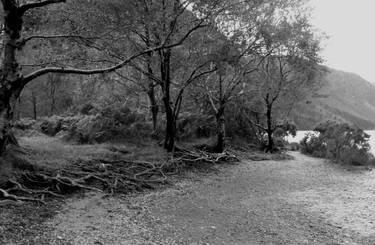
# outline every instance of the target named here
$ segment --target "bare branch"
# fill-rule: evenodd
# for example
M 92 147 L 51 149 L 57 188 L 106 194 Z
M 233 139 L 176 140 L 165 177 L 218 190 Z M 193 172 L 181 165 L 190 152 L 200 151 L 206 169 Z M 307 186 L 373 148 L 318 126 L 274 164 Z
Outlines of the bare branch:
M 253 122 L 249 117 L 248 115 L 245 115 L 251 125 L 252 124 L 254 126 L 255 126 L 264 131 L 267 131 L 267 129 L 258 123 Z
M 147 71 L 146 71 L 142 68 L 132 62 L 130 64 L 131 68 L 132 67 L 136 70 L 144 75 L 145 75 L 150 79 L 157 83 L 158 84 L 162 84 L 162 83 L 161 79 L 160 79 L 151 73 Z
M 45 0 L 43 1 L 39 1 L 26 4 L 23 5 L 19 7 L 19 11 L 20 9 L 21 13 L 24 13 L 29 10 L 34 8 L 43 7 L 51 4 L 60 3 L 64 3 L 67 1 L 65 0 Z
M 107 68 L 99 69 L 83 69 L 67 68 L 51 67 L 45 68 L 35 71 L 28 75 L 24 77 L 22 81 L 23 85 L 24 85 L 40 76 L 50 73 L 70 74 L 74 74 L 91 75 L 112 72 L 123 67 L 133 60 L 149 52 L 162 49 L 164 47 L 160 47 L 156 48 L 147 50 L 144 51 L 131 56 L 118 64 Z
M 33 35 L 35 36 L 30 36 L 20 41 L 21 44 L 23 45 L 30 41 L 34 39 L 51 39 L 66 38 L 70 38 L 87 39 L 85 40 L 92 39 L 96 39 L 93 37 L 85 37 L 78 35 L 53 35 L 49 36 L 37 35 Z
M 209 87 L 205 86 L 206 90 L 206 93 L 210 103 L 212 107 L 215 112 L 216 115 L 218 113 L 218 109 L 217 108 L 214 101 L 213 102 L 213 97 L 212 92 L 207 88 Z
M 92 75 L 112 72 L 123 67 L 128 64 L 135 59 L 140 57 L 146 54 L 165 49 L 169 49 L 174 47 L 179 46 L 188 38 L 191 33 L 203 26 L 196 26 L 191 29 L 177 42 L 173 44 L 169 45 L 163 44 L 156 47 L 147 49 L 143 51 L 133 55 L 117 64 L 113 66 L 101 69 L 79 69 L 73 68 L 53 67 L 49 67 L 38 70 L 33 72 L 26 76 L 22 80 L 22 86 L 25 86 L 29 82 L 41 76 L 49 73 L 72 74 Z
M 194 81 L 203 76 L 211 73 L 217 70 L 217 68 L 216 67 L 212 69 L 205 71 L 202 72 L 196 75 L 195 75 L 197 71 L 205 66 L 210 62 L 207 62 L 195 68 L 192 72 L 189 77 L 185 82 L 183 86 L 180 90 L 175 103 L 175 109 L 174 113 L 175 117 L 177 117 L 179 113 L 181 105 L 182 100 L 182 96 L 187 86 L 188 86 Z

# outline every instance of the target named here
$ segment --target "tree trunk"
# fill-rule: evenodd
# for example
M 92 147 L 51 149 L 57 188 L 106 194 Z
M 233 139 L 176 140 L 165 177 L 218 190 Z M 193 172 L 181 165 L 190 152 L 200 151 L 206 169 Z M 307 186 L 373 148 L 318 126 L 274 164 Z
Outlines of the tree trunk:
M 148 91 L 147 93 L 149 98 L 150 104 L 150 112 L 152 117 L 153 127 L 154 133 L 157 129 L 157 125 L 159 108 L 157 102 L 155 95 L 155 88 L 154 84 L 150 81 Z
M 215 152 L 220 153 L 222 153 L 225 149 L 225 124 L 224 107 L 220 107 L 216 115 L 217 131 L 217 142 L 215 148 Z
M 51 102 L 50 111 L 50 115 L 53 116 L 56 110 L 56 98 L 55 91 L 51 91 Z M 51 86 L 53 86 L 52 84 Z
M 268 142 L 266 150 L 266 152 L 273 153 L 275 149 L 274 148 L 273 132 L 272 121 L 272 105 L 267 104 L 267 114 L 266 112 L 267 119 L 267 128 Z
M 17 120 L 20 120 L 22 117 L 21 106 L 22 108 L 21 94 L 18 99 L 17 108 Z
M 163 83 L 162 89 L 163 95 L 163 101 L 165 109 L 166 121 L 165 139 L 164 143 L 164 147 L 168 152 L 172 152 L 174 149 L 176 133 L 176 122 L 172 106 L 170 92 L 170 86 L 171 82 L 170 69 L 171 50 L 169 49 L 159 51 L 160 63 L 161 79 Z
M 170 104 L 169 99 L 163 98 L 164 103 L 165 107 L 166 115 L 166 127 L 165 138 L 164 147 L 168 152 L 172 152 L 174 149 L 176 133 L 176 122 L 174 117 L 173 110 Z
M 53 116 L 54 115 L 56 110 L 56 106 L 55 97 L 53 97 L 52 99 L 51 97 L 51 102 L 50 115 Z
M 155 132 L 157 129 L 157 118 L 159 110 L 156 97 L 155 94 L 155 84 L 153 79 L 154 73 L 152 66 L 152 58 L 153 54 L 149 53 L 146 57 L 147 57 L 146 63 L 147 62 L 148 82 L 148 89 L 147 93 L 149 98 L 150 104 L 150 112 L 152 117 L 153 125 L 153 131 Z M 146 31 L 145 29 L 147 39 L 146 44 L 147 48 L 151 48 L 150 39 L 150 35 L 148 30 L 146 27 Z
M 14 107 L 11 105 L 14 105 L 17 98 L 19 96 L 18 91 L 13 92 L 15 93 L 10 93 L 10 92 L 2 89 L 1 91 L 0 89 L 0 155 L 1 155 L 5 152 L 7 147 L 9 144 L 18 145 L 18 143 L 13 134 L 11 131 L 12 125 L 11 127 L 11 122 L 13 118 Z
M 37 120 L 37 100 L 34 92 L 32 92 L 32 98 L 33 114 L 33 119 L 36 120 Z
M 49 86 L 49 92 L 48 96 L 50 97 L 50 116 L 53 116 L 56 110 L 56 91 L 57 87 L 56 83 L 60 82 L 58 77 L 52 74 L 49 74 L 47 82 L 47 86 Z
M 15 105 L 18 98 L 23 87 L 21 70 L 16 58 L 17 49 L 21 49 L 19 42 L 21 35 L 22 26 L 23 22 L 22 17 L 22 13 L 18 8 L 18 1 L 2 0 L 3 10 L 4 10 L 3 19 L 2 44 L 3 50 L 2 50 L 0 75 L 0 155 L 2 155 L 6 149 L 7 145 L 11 143 L 17 143 L 11 132 L 11 122 L 13 118 L 14 105 Z
M 9 135 L 11 125 L 10 124 L 12 118 L 11 117 L 11 111 L 9 103 L 6 98 L 3 97 L 3 92 L 2 94 L 0 104 L 0 154 L 4 153 L 5 150 L 8 143 L 8 133 Z

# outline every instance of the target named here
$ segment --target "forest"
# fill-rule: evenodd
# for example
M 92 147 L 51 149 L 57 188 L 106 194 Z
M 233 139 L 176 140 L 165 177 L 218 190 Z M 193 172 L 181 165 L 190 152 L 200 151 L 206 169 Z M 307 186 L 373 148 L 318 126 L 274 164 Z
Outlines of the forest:
M 283 137 L 298 130 L 290 116 L 296 104 L 305 103 L 321 87 L 321 77 L 325 72 L 320 55 L 322 36 L 310 24 L 310 12 L 304 1 L 296 0 L 135 0 L 82 0 L 78 1 L 50 0 L 35 1 L 25 0 L 2 0 L 0 116 L 0 198 L 6 201 L 21 201 L 44 202 L 44 197 L 58 197 L 75 189 L 106 189 L 112 192 L 153 187 L 150 183 L 165 182 L 165 175 L 178 170 L 183 166 L 238 159 L 231 149 L 249 148 L 269 153 L 278 153 L 283 147 Z M 116 158 L 91 158 L 84 162 L 80 159 L 69 159 L 70 167 L 53 166 L 49 163 L 41 164 L 40 154 L 63 154 L 59 151 L 46 153 L 40 141 L 29 142 L 42 134 L 79 150 L 83 146 L 92 147 L 92 152 L 100 152 L 103 145 L 117 153 Z M 151 162 L 141 158 L 142 153 L 131 153 L 139 162 L 123 157 L 130 152 L 125 146 L 130 144 L 145 151 L 150 147 L 163 156 L 162 161 Z

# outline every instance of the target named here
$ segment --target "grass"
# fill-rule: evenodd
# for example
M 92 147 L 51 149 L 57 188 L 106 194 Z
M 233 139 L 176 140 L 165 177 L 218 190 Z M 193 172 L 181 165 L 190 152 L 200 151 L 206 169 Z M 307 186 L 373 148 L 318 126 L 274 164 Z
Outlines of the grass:
M 129 160 L 140 160 L 154 162 L 159 162 L 165 160 L 167 156 L 162 148 L 153 143 L 146 144 L 144 147 L 139 147 L 138 145 L 129 143 L 115 143 L 93 144 L 88 144 L 84 145 L 67 143 L 57 138 L 41 135 L 40 136 L 24 137 L 20 137 L 19 140 L 20 145 L 26 149 L 27 157 L 31 163 L 37 166 L 58 169 L 66 167 L 79 160 L 88 160 L 98 158 L 109 158 L 114 159 L 121 158 L 125 158 Z
M 54 216 L 61 205 L 61 201 L 52 201 L 45 205 L 31 204 L 19 206 L 5 206 L 0 208 L 0 244 L 51 244 L 43 238 L 43 233 L 48 232 L 48 229 L 53 229 L 53 227 L 48 227 L 45 222 Z
M 240 157 L 240 158 L 253 161 L 267 161 L 271 160 L 276 161 L 293 160 L 294 158 L 286 153 L 286 152 L 275 153 L 271 154 L 269 153 L 265 153 L 261 151 L 249 151 L 251 152 L 239 151 L 238 150 L 234 152 Z

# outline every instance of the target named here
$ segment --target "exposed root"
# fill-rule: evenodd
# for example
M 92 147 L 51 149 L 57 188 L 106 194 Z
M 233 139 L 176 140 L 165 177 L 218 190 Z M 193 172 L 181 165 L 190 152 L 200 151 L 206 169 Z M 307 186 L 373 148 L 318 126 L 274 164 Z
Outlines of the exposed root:
M 196 164 L 203 163 L 217 164 L 223 162 L 238 162 L 239 160 L 235 155 L 229 152 L 217 153 L 210 153 L 203 151 L 199 151 L 195 150 L 195 151 L 188 150 L 184 149 L 186 150 L 181 151 L 176 154 L 175 155 L 174 161 L 184 163 Z
M 214 154 L 201 151 L 181 150 L 170 156 L 164 163 L 152 163 L 144 161 L 132 161 L 125 159 L 93 159 L 89 161 L 79 161 L 68 168 L 60 170 L 59 172 L 49 171 L 26 171 L 18 175 L 17 179 L 11 179 L 0 186 L 0 206 L 11 203 L 18 204 L 24 202 L 33 202 L 44 203 L 45 197 L 62 198 L 67 194 L 79 190 L 87 190 L 100 192 L 105 191 L 112 194 L 117 193 L 127 193 L 133 191 L 140 191 L 146 189 L 152 189 L 160 185 L 168 184 L 168 176 L 172 175 L 180 171 L 187 166 L 198 166 L 203 163 L 208 164 L 216 164 L 222 162 L 239 161 L 234 155 L 229 153 Z
M 9 194 L 8 190 L 5 190 L 0 188 L 0 197 L 5 200 L 8 200 L 16 202 L 30 201 L 31 202 L 37 202 L 45 204 L 44 200 L 32 198 L 26 197 L 18 196 L 11 194 Z

